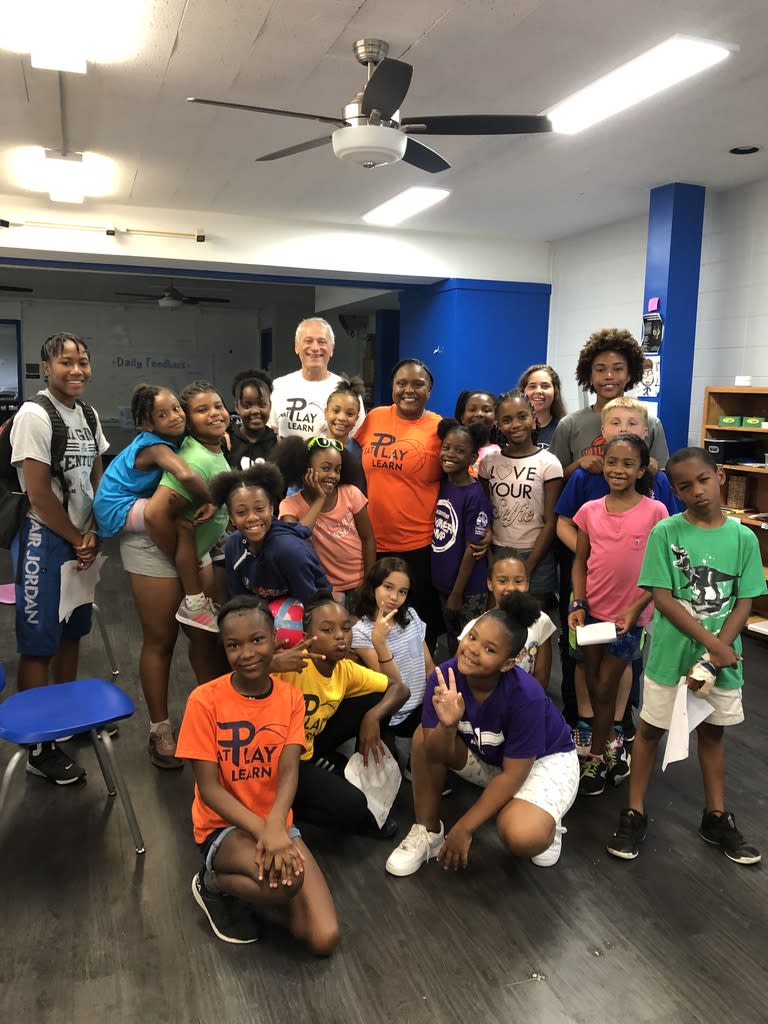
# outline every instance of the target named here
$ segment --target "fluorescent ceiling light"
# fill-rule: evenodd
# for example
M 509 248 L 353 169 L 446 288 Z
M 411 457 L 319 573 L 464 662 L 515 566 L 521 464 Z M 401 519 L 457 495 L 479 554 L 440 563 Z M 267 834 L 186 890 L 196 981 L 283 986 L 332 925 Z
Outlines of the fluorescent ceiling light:
M 571 96 L 547 112 L 555 132 L 570 134 L 577 133 L 670 87 L 718 63 L 727 57 L 733 50 L 717 43 L 680 36 L 674 36 L 604 76 Z
M 115 192 L 118 185 L 118 168 L 114 161 L 97 153 L 90 152 L 69 154 L 65 157 L 53 150 L 44 150 L 41 146 L 20 147 L 10 153 L 10 175 L 20 188 L 32 191 L 47 192 L 53 201 L 76 203 L 82 203 L 85 197 L 105 196 Z
M 362 219 L 368 223 L 383 226 L 396 226 L 405 220 L 443 200 L 450 194 L 450 190 L 425 187 L 412 187 L 407 189 L 364 214 Z
M 31 53 L 33 67 L 85 73 L 86 62 L 107 63 L 124 61 L 136 56 L 148 37 L 154 6 L 153 0 L 62 0 L 0 0 L 0 48 L 20 53 Z

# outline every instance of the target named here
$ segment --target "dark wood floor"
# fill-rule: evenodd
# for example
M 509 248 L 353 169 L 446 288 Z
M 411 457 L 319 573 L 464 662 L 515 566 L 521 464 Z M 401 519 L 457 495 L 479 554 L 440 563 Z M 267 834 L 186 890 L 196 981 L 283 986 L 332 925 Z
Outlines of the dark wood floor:
M 474 1018 L 486 1024 L 619 1021 L 628 1024 L 768 1021 L 768 898 L 765 867 L 737 867 L 695 835 L 702 803 L 695 759 L 673 766 L 653 783 L 650 834 L 635 863 L 613 860 L 603 849 L 625 795 L 621 789 L 578 804 L 570 814 L 560 865 L 548 870 L 505 856 L 492 828 L 483 829 L 473 844 L 471 868 L 462 876 L 446 875 L 431 863 L 409 879 L 391 878 L 383 869 L 392 844 L 304 832 L 332 886 L 343 931 L 343 944 L 330 961 L 312 960 L 277 928 L 255 946 L 235 947 L 216 941 L 192 898 L 189 885 L 199 862 L 190 831 L 191 772 L 160 773 L 146 759 L 146 718 L 142 709 L 123 726 L 116 747 L 145 835 L 147 855 L 136 859 L 121 807 L 106 798 L 93 751 L 81 744 L 76 752 L 89 771 L 87 784 L 62 790 L 20 772 L 0 830 L 0 1022 L 217 1022 L 288 1022 L 424 1024 Z M 766 773 L 768 698 L 764 685 L 768 648 L 751 640 L 746 644 L 747 722 L 732 731 L 728 746 L 730 802 L 740 826 L 767 855 Z M 112 558 L 99 599 L 120 659 L 122 685 L 138 701 L 138 626 L 118 560 Z M 178 719 L 192 680 L 182 649 L 176 659 L 173 678 L 174 711 Z M 12 668 L 14 647 L 12 609 L 0 609 L 0 657 Z M 84 643 L 82 675 L 107 673 L 96 634 Z M 411 824 L 410 787 L 404 782 L 398 801 L 401 836 Z M 459 789 L 443 808 L 449 823 L 471 799 L 471 789 Z M 0 769 L 11 751 L 1 745 Z

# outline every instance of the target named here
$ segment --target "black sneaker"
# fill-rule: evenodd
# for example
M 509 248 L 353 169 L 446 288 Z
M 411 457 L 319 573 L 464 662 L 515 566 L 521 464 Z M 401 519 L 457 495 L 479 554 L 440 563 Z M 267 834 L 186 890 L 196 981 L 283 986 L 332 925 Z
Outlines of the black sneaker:
M 69 757 L 56 743 L 51 741 L 39 744 L 29 748 L 28 758 L 26 766 L 27 773 L 38 776 L 58 785 L 66 785 L 75 783 L 85 778 L 87 772 Z
M 578 791 L 579 795 L 593 796 L 600 795 L 604 792 L 607 772 L 607 766 L 604 758 L 596 755 L 588 755 L 580 764 L 580 779 Z
M 247 907 L 235 898 L 227 894 L 213 892 L 206 888 L 203 876 L 205 870 L 201 869 L 192 879 L 192 893 L 199 907 L 203 910 L 214 933 L 220 940 L 233 944 L 248 944 L 257 942 L 260 937 L 260 928 L 257 921 L 247 911 Z
M 745 865 L 758 864 L 761 860 L 761 854 L 757 849 L 746 842 L 743 836 L 736 826 L 734 816 L 729 811 L 718 814 L 704 810 L 699 832 L 700 837 L 709 843 L 719 846 L 727 857 L 736 863 Z
M 619 826 L 607 845 L 607 851 L 614 856 L 623 859 L 634 859 L 638 856 L 640 843 L 644 840 L 647 830 L 647 815 L 643 814 L 632 808 L 626 808 L 620 813 Z
M 629 777 L 630 767 L 625 747 L 621 737 L 617 731 L 615 743 L 608 744 L 605 749 L 606 773 L 606 780 L 616 786 L 619 785 Z

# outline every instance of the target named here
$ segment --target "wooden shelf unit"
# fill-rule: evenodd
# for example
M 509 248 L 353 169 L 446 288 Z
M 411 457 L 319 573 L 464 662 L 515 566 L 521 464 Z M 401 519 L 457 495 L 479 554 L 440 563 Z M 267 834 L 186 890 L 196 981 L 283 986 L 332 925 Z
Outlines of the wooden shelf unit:
M 754 439 L 755 460 L 764 462 L 768 451 L 768 429 L 718 426 L 719 416 L 748 416 L 768 420 L 768 388 L 725 386 L 709 386 L 705 388 L 701 446 L 706 447 L 705 442 L 720 437 L 730 437 L 741 440 Z M 724 462 L 721 466 L 726 478 L 721 497 L 722 505 L 726 505 L 729 481 L 735 476 L 743 475 L 746 482 L 746 506 L 762 513 L 768 513 L 768 465 L 745 466 Z M 768 580 L 768 522 L 752 519 L 749 512 L 733 516 L 757 533 L 765 574 Z M 768 619 L 768 595 L 754 600 L 752 616 L 746 628 L 750 629 L 754 623 L 761 623 Z M 752 633 L 767 638 L 764 627 Z

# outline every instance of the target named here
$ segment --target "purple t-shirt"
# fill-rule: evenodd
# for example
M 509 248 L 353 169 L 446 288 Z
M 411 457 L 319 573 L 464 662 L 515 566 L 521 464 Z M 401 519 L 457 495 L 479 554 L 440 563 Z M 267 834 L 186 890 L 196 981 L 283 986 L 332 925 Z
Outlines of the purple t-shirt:
M 492 507 L 479 482 L 475 481 L 466 486 L 459 486 L 443 480 L 440 489 L 435 514 L 432 542 L 431 566 L 432 570 L 432 585 L 439 592 L 447 596 L 452 589 L 466 548 L 467 543 L 476 543 L 482 540 L 492 518 Z M 487 558 L 478 558 L 464 590 L 465 594 L 485 593 L 488 570 Z
M 447 681 L 449 668 L 453 668 L 457 689 L 464 697 L 465 713 L 458 725 L 458 735 L 480 760 L 501 768 L 504 758 L 523 759 L 533 757 L 537 759 L 552 754 L 574 750 L 570 728 L 560 712 L 535 679 L 519 667 L 514 667 L 501 675 L 494 691 L 481 704 L 475 699 L 464 676 L 457 670 L 457 659 L 453 658 L 439 666 Z M 427 729 L 436 727 L 439 722 L 431 700 L 437 681 L 436 673 L 432 672 L 428 678 L 422 710 L 422 725 Z

